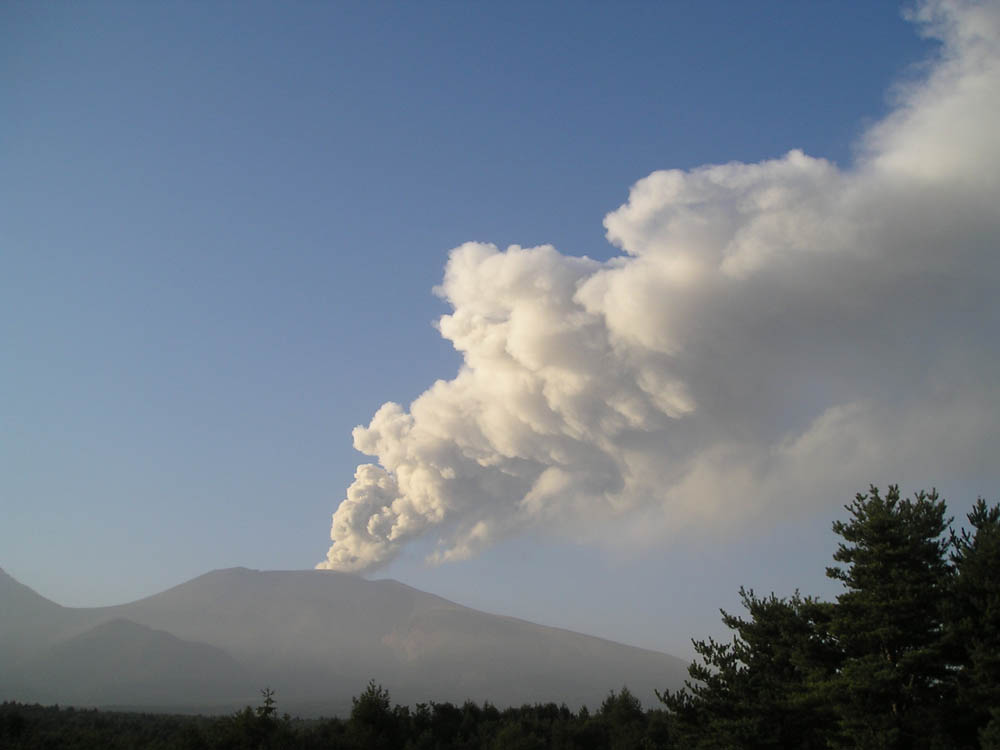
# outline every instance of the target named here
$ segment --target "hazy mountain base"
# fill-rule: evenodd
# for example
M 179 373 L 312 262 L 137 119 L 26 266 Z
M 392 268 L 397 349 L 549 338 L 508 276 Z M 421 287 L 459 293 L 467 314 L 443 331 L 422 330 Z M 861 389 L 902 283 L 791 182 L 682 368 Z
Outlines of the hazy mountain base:
M 627 684 L 647 703 L 654 701 L 654 690 L 681 686 L 687 665 L 674 657 L 519 620 L 478 612 L 392 581 L 369 581 L 353 575 L 323 571 L 266 572 L 234 569 L 215 571 L 151 597 L 116 607 L 77 609 L 60 607 L 0 572 L 0 699 L 95 706 L 127 706 L 148 710 L 229 712 L 254 700 L 259 685 L 274 686 L 287 710 L 303 716 L 345 714 L 358 687 L 374 677 L 404 704 L 424 700 L 491 702 L 500 706 L 556 700 L 574 707 L 599 705 L 611 686 Z

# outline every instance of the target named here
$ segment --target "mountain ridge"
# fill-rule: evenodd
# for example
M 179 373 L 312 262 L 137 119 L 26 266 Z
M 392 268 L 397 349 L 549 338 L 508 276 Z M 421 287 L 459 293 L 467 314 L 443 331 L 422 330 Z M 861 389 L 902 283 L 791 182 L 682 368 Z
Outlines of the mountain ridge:
M 398 703 L 471 700 L 503 705 L 550 701 L 596 706 L 610 690 L 626 685 L 648 705 L 655 701 L 654 689 L 678 688 L 686 675 L 686 664 L 676 657 L 514 617 L 482 612 L 391 579 L 369 580 L 355 574 L 326 571 L 265 571 L 238 567 L 213 570 L 152 595 L 122 604 L 90 608 L 66 608 L 44 597 L 5 573 L 0 578 L 0 673 L 0 699 L 19 699 L 19 694 L 44 694 L 61 703 L 84 701 L 91 705 L 120 704 L 123 696 L 101 666 L 113 662 L 135 685 L 128 695 L 144 697 L 138 705 L 188 705 L 197 685 L 189 679 L 199 654 L 216 666 L 203 677 L 216 687 L 198 694 L 204 706 L 234 706 L 266 684 L 282 696 L 282 709 L 305 714 L 346 712 L 352 698 L 372 679 L 384 685 Z M 92 665 L 61 685 L 39 685 L 40 663 L 56 675 L 59 652 L 77 654 L 88 638 L 102 646 L 90 656 L 74 655 L 81 664 L 91 657 Z M 130 660 L 115 662 L 116 654 L 128 650 Z M 160 658 L 160 652 L 177 654 L 173 659 Z M 188 685 L 172 692 L 169 685 Z

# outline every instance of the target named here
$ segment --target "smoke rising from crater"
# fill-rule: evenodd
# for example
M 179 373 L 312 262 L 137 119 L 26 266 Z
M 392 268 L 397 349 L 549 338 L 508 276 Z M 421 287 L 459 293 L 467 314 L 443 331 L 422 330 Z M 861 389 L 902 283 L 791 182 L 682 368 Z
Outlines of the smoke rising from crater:
M 606 532 L 658 540 L 684 529 L 742 523 L 823 502 L 840 504 L 868 481 L 940 481 L 987 470 L 996 460 L 1000 420 L 1000 211 L 1000 6 L 946 1 L 924 3 L 911 15 L 921 32 L 941 39 L 941 51 L 923 78 L 899 90 L 894 110 L 865 134 L 849 170 L 794 150 L 774 160 L 655 172 L 632 186 L 627 202 L 604 218 L 608 239 L 624 253 L 606 262 L 564 254 L 549 246 L 527 248 L 468 243 L 451 251 L 439 293 L 453 309 L 437 326 L 464 359 L 456 377 L 436 382 L 408 407 L 386 402 L 353 436 L 355 448 L 375 459 L 361 466 L 333 518 L 330 553 L 317 567 L 361 571 L 387 563 L 409 541 L 432 534 L 438 541 L 434 561 L 466 558 L 506 535 L 537 527 L 607 544 Z

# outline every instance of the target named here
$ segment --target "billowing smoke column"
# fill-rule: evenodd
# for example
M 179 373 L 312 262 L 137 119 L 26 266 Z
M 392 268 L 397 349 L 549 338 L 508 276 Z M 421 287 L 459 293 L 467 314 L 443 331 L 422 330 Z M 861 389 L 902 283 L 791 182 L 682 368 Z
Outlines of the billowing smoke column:
M 903 91 L 894 112 L 865 135 L 856 164 L 848 171 L 795 150 L 773 161 L 655 172 L 632 187 L 627 203 L 604 218 L 608 238 L 625 253 L 605 263 L 561 254 L 550 246 L 506 249 L 471 242 L 452 251 L 439 292 L 455 311 L 439 320 L 440 333 L 464 356 L 456 378 L 435 383 L 408 408 L 389 402 L 353 434 L 355 447 L 378 461 L 360 466 L 332 520 L 332 546 L 321 568 L 365 571 L 391 560 L 406 542 L 434 531 L 437 561 L 466 558 L 502 536 L 536 526 L 600 542 L 609 528 L 657 539 L 673 530 L 782 514 L 816 501 L 839 502 L 868 481 L 940 481 L 987 470 L 996 460 L 1000 420 L 1000 9 L 996 3 L 932 2 L 913 14 L 923 30 L 944 42 L 939 56 L 925 79 Z

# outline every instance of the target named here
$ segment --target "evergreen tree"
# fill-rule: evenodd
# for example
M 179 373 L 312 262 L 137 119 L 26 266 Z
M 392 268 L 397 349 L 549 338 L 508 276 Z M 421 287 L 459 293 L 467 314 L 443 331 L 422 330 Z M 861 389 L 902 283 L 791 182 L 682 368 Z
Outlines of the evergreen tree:
M 828 707 L 811 692 L 811 683 L 828 675 L 837 658 L 826 638 L 823 625 L 829 617 L 829 606 L 797 594 L 786 600 L 773 595 L 762 599 L 741 588 L 740 595 L 749 619 L 722 612 L 723 621 L 734 633 L 732 642 L 698 641 L 693 642 L 702 662 L 690 665 L 691 680 L 681 692 L 657 694 L 675 716 L 688 745 L 695 748 L 824 748 L 833 719 Z
M 256 712 L 258 716 L 263 719 L 271 719 L 275 716 L 276 712 L 274 692 L 270 687 L 266 687 L 260 691 L 262 696 L 262 701 L 261 705 L 257 707 Z
M 952 535 L 952 559 L 956 573 L 949 611 L 953 651 L 956 661 L 961 667 L 958 677 L 960 709 L 955 716 L 955 729 L 964 744 L 973 746 L 981 730 L 983 747 L 1000 747 L 1000 722 L 990 716 L 1000 711 L 1000 504 L 989 508 L 981 497 L 967 516 L 972 529 Z M 987 730 L 986 725 L 992 720 L 995 724 Z
M 852 518 L 834 523 L 833 529 L 843 540 L 833 558 L 846 566 L 828 568 L 827 575 L 842 582 L 846 591 L 838 596 L 828 628 L 843 656 L 843 664 L 835 677 L 827 683 L 830 697 L 839 714 L 841 736 L 834 740 L 836 746 L 863 749 L 924 748 L 949 746 L 941 736 L 941 725 L 950 705 L 950 675 L 944 654 L 943 619 L 950 580 L 947 552 L 950 542 L 942 537 L 951 522 L 945 518 L 945 504 L 935 492 L 918 494 L 911 500 L 902 500 L 897 486 L 890 486 L 884 498 L 873 485 L 867 495 L 861 494 L 846 508 Z
M 606 697 L 597 713 L 597 720 L 604 724 L 607 731 L 607 746 L 611 750 L 640 747 L 646 730 L 646 716 L 639 699 L 624 685 L 619 693 L 612 691 Z
M 389 692 L 372 680 L 360 696 L 352 698 L 352 709 L 347 726 L 349 735 L 355 747 L 367 750 L 378 750 L 382 748 L 395 748 L 399 746 L 398 737 L 400 728 L 408 723 L 408 715 L 404 717 L 402 708 L 397 706 L 395 712 L 391 707 Z

